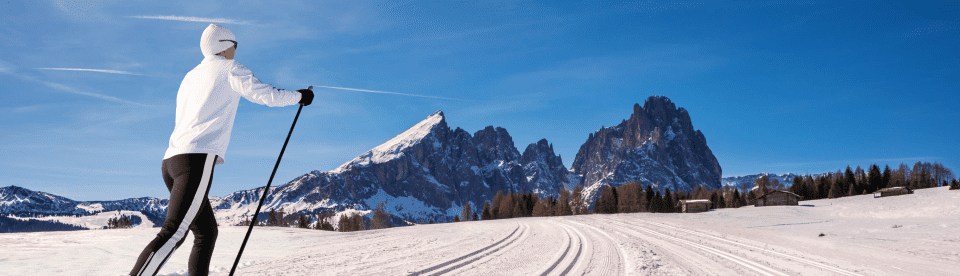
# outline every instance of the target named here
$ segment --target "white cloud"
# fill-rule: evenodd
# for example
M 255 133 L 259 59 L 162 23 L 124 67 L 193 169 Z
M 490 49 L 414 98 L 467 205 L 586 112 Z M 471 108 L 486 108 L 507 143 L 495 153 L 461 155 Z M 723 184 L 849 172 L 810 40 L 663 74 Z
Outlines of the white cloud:
M 199 22 L 216 23 L 229 24 L 250 25 L 254 23 L 248 21 L 241 21 L 229 19 L 215 18 L 185 17 L 187 16 L 170 16 L 127 16 L 127 18 L 152 19 L 169 20 L 178 21 Z
M 34 69 L 45 70 L 53 70 L 74 71 L 78 71 L 99 72 L 104 73 L 123 74 L 130 75 L 147 76 L 147 75 L 135 73 L 124 71 L 115 70 L 95 69 L 72 68 L 36 68 Z

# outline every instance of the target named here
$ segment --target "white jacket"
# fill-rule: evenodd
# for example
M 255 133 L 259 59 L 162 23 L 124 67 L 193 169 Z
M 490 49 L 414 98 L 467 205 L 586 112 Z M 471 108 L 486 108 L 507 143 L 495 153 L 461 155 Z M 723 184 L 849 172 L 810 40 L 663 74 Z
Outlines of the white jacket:
M 169 146 L 163 158 L 166 159 L 179 154 L 190 153 L 209 153 L 218 155 L 216 164 L 221 164 L 225 162 L 224 156 L 230 140 L 231 132 L 240 98 L 242 97 L 252 102 L 273 107 L 297 104 L 301 98 L 300 92 L 277 89 L 268 84 L 261 83 L 252 72 L 237 61 L 214 55 L 206 55 L 201 63 L 187 74 L 182 82 L 177 95 L 176 124 L 169 141 Z

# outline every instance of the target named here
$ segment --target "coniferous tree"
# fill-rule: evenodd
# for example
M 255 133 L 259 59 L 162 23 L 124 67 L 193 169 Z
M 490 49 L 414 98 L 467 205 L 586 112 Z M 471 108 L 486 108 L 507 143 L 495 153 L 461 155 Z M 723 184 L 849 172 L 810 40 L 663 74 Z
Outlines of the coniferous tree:
M 377 229 L 382 229 L 389 228 L 392 226 L 391 219 L 391 215 L 386 211 L 385 202 L 380 202 L 373 211 L 373 214 L 370 223 L 370 230 Z
M 454 216 L 453 222 L 460 222 L 461 220 L 460 221 L 460 216 Z
M 463 218 L 460 220 L 465 221 L 470 221 L 471 218 L 473 213 L 472 207 L 469 201 L 466 201 L 463 206 L 460 217 Z
M 573 215 L 582 215 L 587 213 L 586 211 L 587 209 L 585 201 L 583 197 L 582 191 L 582 187 L 578 183 L 574 189 L 571 195 L 571 207 Z
M 614 193 L 615 189 L 611 186 L 605 186 L 601 191 L 600 196 L 596 202 L 594 209 L 594 213 L 605 214 L 611 214 L 616 213 L 617 209 L 616 199 Z
M 869 169 L 867 177 L 867 181 L 868 183 L 866 191 L 868 193 L 872 193 L 879 189 L 881 185 L 882 179 L 882 175 L 879 168 L 875 163 Z
M 477 221 L 479 220 L 477 213 L 473 213 L 472 215 L 472 219 L 470 220 Z
M 491 211 L 489 202 L 484 202 L 483 211 L 482 209 L 481 219 L 484 220 L 491 220 L 493 219 Z
M 572 209 L 570 204 L 571 200 L 570 198 L 571 194 L 566 188 L 562 188 L 560 192 L 555 212 L 554 211 L 555 215 L 560 216 L 568 216 L 573 214 Z
M 285 213 L 282 207 L 281 208 L 277 213 L 278 225 L 279 226 L 284 227 L 288 227 L 289 225 L 289 223 L 283 218 L 285 217 Z
M 307 215 L 301 214 L 298 216 L 297 223 L 297 227 L 300 228 L 305 228 L 303 229 L 309 228 L 310 221 Z
M 501 190 L 497 192 L 497 193 L 492 200 L 491 209 L 491 218 L 494 219 L 503 218 L 501 217 L 500 216 L 500 209 L 501 203 L 505 197 Z
M 884 171 L 883 171 L 880 185 L 878 186 L 878 190 L 883 189 L 889 187 L 891 178 L 891 171 L 888 165 L 885 165 Z
M 534 208 L 532 215 L 536 217 L 542 217 L 546 216 L 546 211 L 547 207 L 545 206 L 544 201 L 540 200 L 542 201 L 538 201 Z
M 513 199 L 513 195 L 511 190 L 500 202 L 499 212 L 496 218 L 503 219 L 513 218 L 513 212 L 515 205 Z
M 951 184 L 949 189 L 951 190 L 955 190 L 960 189 L 960 181 L 956 180 L 952 180 Z
M 348 232 L 353 231 L 351 225 L 352 227 L 352 224 L 346 214 L 341 214 L 341 215 L 338 220 L 338 226 L 337 228 L 339 232 Z
M 735 208 L 738 208 L 742 206 L 741 203 L 742 200 L 739 191 L 736 189 L 735 188 L 733 194 L 733 198 L 731 201 L 733 205 L 729 207 Z
M 856 177 L 855 175 L 849 166 L 847 166 L 846 169 L 843 174 L 844 179 L 843 183 L 841 196 L 855 193 L 855 191 L 850 191 L 849 187 L 854 187 L 856 184 Z
M 268 216 L 267 225 L 271 226 L 275 226 L 279 225 L 278 223 L 277 214 L 274 209 L 271 209 L 268 214 Z
M 645 199 L 646 205 L 644 209 L 648 212 L 656 212 L 655 205 L 652 198 L 656 198 L 656 194 L 652 187 L 652 185 L 648 185 L 645 191 Z
M 673 196 L 669 188 L 665 188 L 664 194 L 663 195 L 663 199 L 661 202 L 661 212 L 667 213 L 671 213 L 674 212 L 675 208 L 675 203 L 671 201 L 673 201 Z

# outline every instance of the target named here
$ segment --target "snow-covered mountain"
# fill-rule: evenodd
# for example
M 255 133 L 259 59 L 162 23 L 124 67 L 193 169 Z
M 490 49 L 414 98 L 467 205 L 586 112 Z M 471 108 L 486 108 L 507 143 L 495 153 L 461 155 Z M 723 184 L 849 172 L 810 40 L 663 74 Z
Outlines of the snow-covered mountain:
M 572 165 L 572 170 L 584 177 L 584 195 L 590 202 L 594 201 L 603 187 L 609 185 L 615 187 L 634 180 L 645 186 L 652 185 L 659 189 L 669 188 L 673 191 L 682 190 L 688 191 L 699 185 L 712 189 L 720 189 L 722 171 L 719 163 L 707 145 L 705 136 L 698 130 L 694 129 L 688 113 L 684 108 L 677 108 L 667 97 L 653 96 L 646 99 L 643 107 L 635 103 L 631 116 L 616 126 L 602 128 L 594 133 L 589 134 L 587 141 L 582 145 Z
M 449 129 L 443 111 L 438 111 L 401 134 L 329 172 L 313 171 L 271 190 L 262 210 L 282 209 L 286 212 L 318 213 L 323 211 L 348 212 L 372 209 L 382 201 L 399 222 L 406 221 L 447 220 L 460 213 L 462 206 L 469 202 L 476 211 L 498 192 L 537 192 L 544 196 L 555 195 L 561 188 L 576 185 L 580 177 L 566 170 L 545 139 L 529 146 L 522 156 L 517 149 L 506 129 L 489 126 L 472 135 L 461 128 Z M 255 210 L 262 188 L 239 191 L 212 202 L 219 220 L 229 223 L 242 221 Z
M 803 176 L 790 173 L 781 174 L 759 173 L 761 174 L 748 175 L 722 178 L 722 182 L 724 186 L 735 187 L 746 187 L 750 188 L 755 186 L 754 184 L 757 178 L 761 176 L 766 176 L 771 183 L 775 179 L 785 187 L 791 187 L 795 176 Z
M 160 226 L 165 218 L 168 199 L 159 199 L 150 197 L 134 198 L 112 201 L 76 201 L 68 198 L 39 191 L 33 191 L 19 186 L 8 186 L 0 188 L 0 216 L 8 218 L 16 218 L 28 223 L 30 218 L 49 221 L 58 221 L 65 224 L 81 226 L 85 228 L 96 229 L 106 225 L 107 219 L 124 214 L 137 216 L 136 220 L 149 222 L 149 226 Z M 117 211 L 117 214 L 101 215 L 99 214 Z M 88 217 L 88 219 L 77 219 L 73 217 Z

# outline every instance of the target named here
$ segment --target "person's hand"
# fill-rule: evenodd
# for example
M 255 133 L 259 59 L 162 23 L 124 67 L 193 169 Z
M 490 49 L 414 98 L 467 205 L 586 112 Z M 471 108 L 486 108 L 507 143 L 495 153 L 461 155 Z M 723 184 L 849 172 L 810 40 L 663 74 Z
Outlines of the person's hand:
M 301 105 L 306 106 L 310 105 L 312 103 L 314 96 L 314 94 L 311 89 L 302 89 L 298 90 L 302 95 L 301 99 L 299 102 Z

